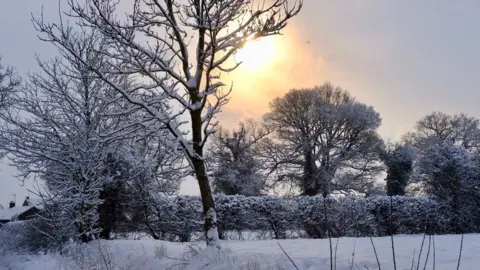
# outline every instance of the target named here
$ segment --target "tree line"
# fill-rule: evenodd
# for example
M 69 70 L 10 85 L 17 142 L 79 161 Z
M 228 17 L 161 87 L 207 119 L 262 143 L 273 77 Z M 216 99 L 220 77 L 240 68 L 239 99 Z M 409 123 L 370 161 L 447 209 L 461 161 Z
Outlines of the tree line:
M 261 122 L 256 123 L 252 120 L 239 124 L 238 128 L 232 131 L 220 130 L 213 138 L 212 162 L 214 186 L 218 192 L 230 195 L 260 195 L 279 186 L 285 191 L 291 191 L 297 195 L 320 195 L 324 197 L 336 195 L 359 195 L 363 196 L 382 195 L 417 195 L 426 194 L 447 198 L 461 193 L 461 189 L 476 191 L 479 182 L 478 145 L 480 138 L 479 119 L 464 114 L 450 115 L 439 112 L 434 112 L 423 117 L 418 121 L 412 131 L 406 134 L 395 143 L 385 143 L 376 131 L 381 123 L 380 115 L 371 107 L 357 101 L 346 91 L 329 83 L 307 89 L 292 89 L 283 96 L 275 99 L 270 103 L 270 112 L 266 113 Z

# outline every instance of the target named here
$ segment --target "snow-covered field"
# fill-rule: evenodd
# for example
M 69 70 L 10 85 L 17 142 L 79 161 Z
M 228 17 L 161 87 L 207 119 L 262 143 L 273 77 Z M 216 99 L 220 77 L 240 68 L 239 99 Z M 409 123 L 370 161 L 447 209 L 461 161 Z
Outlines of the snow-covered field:
M 173 243 L 151 240 L 120 240 L 95 242 L 87 245 L 71 247 L 69 253 L 76 256 L 62 256 L 58 254 L 51 254 L 31 256 L 27 255 L 11 255 L 0 257 L 0 269 L 18 270 L 69 269 L 126 269 L 211 269 L 246 270 L 269 269 L 273 270 L 282 269 L 295 269 L 294 265 L 286 256 L 281 248 L 288 254 L 299 269 L 330 269 L 330 245 L 328 239 L 315 240 L 309 239 L 294 240 L 234 241 L 223 241 L 221 250 L 217 259 L 213 260 L 202 251 L 202 243 L 194 244 Z M 432 238 L 426 237 L 422 248 L 423 235 L 400 235 L 394 237 L 396 255 L 397 269 L 457 269 L 461 239 L 459 235 L 436 236 Z M 370 238 L 339 238 L 337 247 L 337 239 L 332 239 L 332 246 L 334 261 L 334 269 L 340 270 L 355 269 L 378 269 L 376 259 Z M 480 234 L 471 234 L 464 237 L 460 269 L 480 269 Z M 372 238 L 377 252 L 380 265 L 382 269 L 394 269 L 392 256 L 391 241 L 389 237 Z

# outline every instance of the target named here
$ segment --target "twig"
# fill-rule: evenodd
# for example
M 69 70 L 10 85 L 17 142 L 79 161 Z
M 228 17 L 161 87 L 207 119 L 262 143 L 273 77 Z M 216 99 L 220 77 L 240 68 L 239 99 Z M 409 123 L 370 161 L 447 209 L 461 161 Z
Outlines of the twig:
M 328 231 L 327 232 L 327 233 L 329 241 L 330 258 L 330 270 L 333 270 L 333 249 L 332 244 L 331 237 Z
M 411 270 L 414 270 L 415 256 L 415 248 L 413 251 L 412 262 L 411 266 Z
M 352 254 L 352 261 L 350 270 L 353 270 L 354 262 L 355 253 L 356 249 L 356 239 L 355 237 L 354 242 Z M 357 267 L 358 269 L 358 266 Z
M 396 259 L 395 247 L 394 243 L 393 230 L 393 221 L 392 223 L 393 217 L 392 213 L 393 211 L 393 200 L 391 195 L 390 197 L 390 230 L 391 230 L 390 234 L 392 251 L 393 261 L 394 266 L 394 270 L 397 270 Z
M 324 208 L 324 229 L 326 232 L 329 240 L 330 258 L 330 270 L 333 270 L 333 250 L 332 245 L 331 236 L 330 232 L 328 228 L 328 217 L 327 204 L 326 197 L 323 198 Z
M 180 263 L 172 265 L 165 269 L 168 270 L 172 270 L 178 267 L 179 266 L 183 266 L 186 264 L 182 263 Z
M 335 270 L 337 269 L 336 267 L 337 263 L 336 265 L 337 261 L 337 253 L 339 238 L 337 238 L 335 247 L 334 258 L 334 268 Z
M 433 268 L 431 269 L 435 270 L 436 262 L 436 255 L 435 240 L 435 235 L 432 236 L 433 252 Z
M 277 243 L 283 252 L 291 262 L 295 268 L 295 269 L 299 270 L 299 269 L 295 263 L 285 250 L 283 248 L 279 242 L 277 242 Z
M 426 270 L 426 268 L 428 261 L 429 256 L 431 247 L 432 236 L 430 234 L 429 239 L 429 241 L 427 253 L 424 266 L 423 270 Z
M 393 259 L 394 269 L 395 270 L 397 269 L 396 260 L 396 255 L 395 250 L 394 239 L 393 235 L 394 234 L 390 235 L 391 242 L 392 252 Z
M 423 250 L 424 242 L 426 237 L 426 233 L 424 233 L 421 244 L 421 246 L 418 257 L 416 270 L 419 270 L 421 258 Z
M 379 270 L 381 270 L 381 266 L 379 261 L 377 252 L 373 241 L 372 237 L 369 237 L 373 248 L 377 263 L 378 267 Z
M 97 241 L 98 243 L 99 249 L 100 255 L 101 253 L 103 263 L 104 263 L 107 270 L 111 268 L 109 267 L 110 261 L 108 260 L 103 252 L 100 242 L 99 238 Z
M 456 269 L 459 270 L 460 266 L 461 258 L 463 247 L 464 234 L 462 232 L 461 239 L 460 248 L 458 260 L 457 267 Z
M 206 269 L 204 268 L 210 266 L 210 262 L 209 262 L 205 264 L 199 269 L 201 270 L 202 269 Z

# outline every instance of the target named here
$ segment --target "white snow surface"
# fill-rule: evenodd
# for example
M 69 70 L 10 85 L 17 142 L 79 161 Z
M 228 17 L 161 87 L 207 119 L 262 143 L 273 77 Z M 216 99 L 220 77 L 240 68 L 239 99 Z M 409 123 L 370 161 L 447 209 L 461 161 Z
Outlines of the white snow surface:
M 151 240 L 120 240 L 93 242 L 86 245 L 70 246 L 71 254 L 75 254 L 75 258 L 62 257 L 58 254 L 34 255 L 0 255 L 0 269 L 21 270 L 65 269 L 180 269 L 207 269 L 218 270 L 222 269 L 235 270 L 266 269 L 270 270 L 283 269 L 296 269 L 281 250 L 279 243 L 292 259 L 299 269 L 330 269 L 330 252 L 328 239 L 298 239 L 294 240 L 230 241 L 221 241 L 222 248 L 216 259 L 208 258 L 202 251 L 204 247 L 203 242 L 182 244 Z M 429 237 L 426 237 L 423 248 L 421 246 L 423 235 L 399 235 L 394 237 L 396 255 L 397 269 L 412 269 L 412 260 L 414 265 L 413 269 L 424 269 L 426 257 L 428 252 L 428 259 L 426 269 L 456 269 L 459 255 L 461 235 L 454 235 L 434 236 L 435 253 L 432 240 L 429 253 L 428 250 Z M 339 238 L 336 256 L 336 265 L 333 269 L 341 270 L 358 269 L 378 269 L 376 260 L 371 243 L 369 238 Z M 480 269 L 480 235 L 476 234 L 465 235 L 459 269 Z M 394 269 L 393 264 L 391 244 L 389 236 L 379 238 L 372 238 L 378 254 L 378 258 L 382 269 Z M 337 239 L 333 238 L 332 242 L 334 258 Z M 354 247 L 355 251 L 353 269 L 351 264 Z M 420 263 L 418 263 L 419 254 L 421 249 Z M 435 268 L 433 268 L 433 260 L 435 256 Z M 190 255 L 199 251 L 195 256 Z

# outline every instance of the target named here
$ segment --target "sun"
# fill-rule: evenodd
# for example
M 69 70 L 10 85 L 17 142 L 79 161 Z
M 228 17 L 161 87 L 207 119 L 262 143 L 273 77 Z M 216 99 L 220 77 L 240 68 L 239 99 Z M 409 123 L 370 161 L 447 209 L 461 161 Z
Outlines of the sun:
M 245 46 L 238 51 L 235 56 L 235 60 L 238 62 L 242 62 L 241 67 L 251 71 L 257 71 L 263 67 L 274 59 L 277 52 L 274 40 L 271 38 L 263 38 L 265 39 L 252 40 L 245 44 Z

